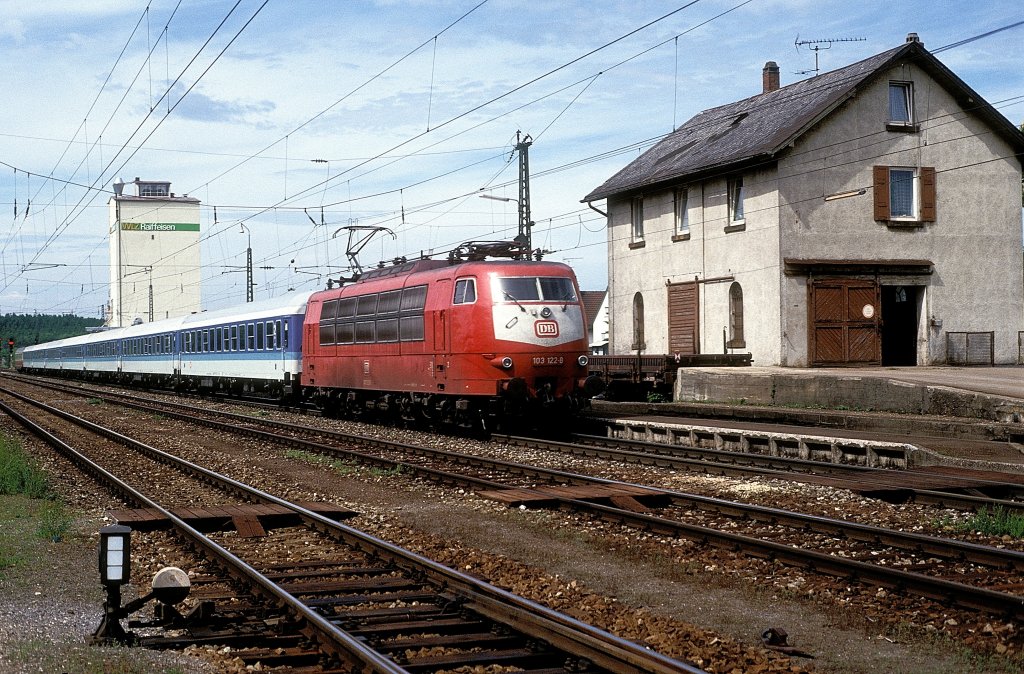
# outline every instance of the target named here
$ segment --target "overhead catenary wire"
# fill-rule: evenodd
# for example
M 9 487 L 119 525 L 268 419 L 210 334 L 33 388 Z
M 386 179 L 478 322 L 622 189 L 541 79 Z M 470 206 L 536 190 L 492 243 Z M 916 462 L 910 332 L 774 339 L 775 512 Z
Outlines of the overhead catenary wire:
M 276 207 L 281 208 L 288 208 L 288 206 L 286 205 L 279 205 Z M 338 202 L 341 203 L 346 203 L 344 202 Z M 409 209 L 410 211 L 412 210 L 410 209 Z M 581 161 L 583 161 L 582 159 Z

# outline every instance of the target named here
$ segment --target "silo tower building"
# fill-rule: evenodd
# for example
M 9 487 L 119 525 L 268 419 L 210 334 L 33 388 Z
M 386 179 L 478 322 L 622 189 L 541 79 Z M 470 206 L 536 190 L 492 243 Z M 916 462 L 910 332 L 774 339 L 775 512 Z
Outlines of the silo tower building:
M 131 184 L 118 180 L 114 185 L 115 195 L 109 200 L 110 238 L 110 306 L 108 326 L 119 327 L 184 315 L 200 311 L 200 200 L 186 196 L 174 196 L 168 182 L 135 179 Z

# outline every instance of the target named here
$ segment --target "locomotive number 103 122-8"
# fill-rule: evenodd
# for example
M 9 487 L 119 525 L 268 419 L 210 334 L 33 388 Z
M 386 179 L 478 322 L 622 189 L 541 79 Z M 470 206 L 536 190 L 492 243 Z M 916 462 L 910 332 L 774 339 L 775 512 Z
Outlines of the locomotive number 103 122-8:
M 565 362 L 565 356 L 534 356 L 532 359 L 533 366 L 554 366 L 563 365 Z

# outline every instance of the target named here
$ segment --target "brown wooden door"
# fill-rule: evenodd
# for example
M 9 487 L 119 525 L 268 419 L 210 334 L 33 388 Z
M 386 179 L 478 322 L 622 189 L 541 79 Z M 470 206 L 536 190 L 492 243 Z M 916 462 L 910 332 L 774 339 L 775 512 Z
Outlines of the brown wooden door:
M 873 280 L 844 279 L 824 279 L 812 281 L 809 287 L 810 337 L 811 364 L 820 366 L 865 365 L 881 363 L 880 335 L 880 300 L 879 285 Z
M 699 338 L 699 285 L 695 282 L 672 284 L 668 285 L 668 323 L 669 331 L 668 342 L 670 354 L 693 355 L 700 353 Z

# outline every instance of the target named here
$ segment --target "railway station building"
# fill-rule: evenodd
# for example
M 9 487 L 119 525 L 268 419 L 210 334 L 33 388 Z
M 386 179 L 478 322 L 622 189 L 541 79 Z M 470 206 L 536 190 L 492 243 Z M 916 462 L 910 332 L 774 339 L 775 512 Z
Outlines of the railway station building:
M 850 65 L 782 87 L 776 62 L 765 64 L 759 94 L 697 114 L 587 195 L 584 203 L 607 201 L 610 354 L 693 354 L 750 353 L 756 366 L 832 366 L 1024 363 L 1024 248 L 1022 244 L 1022 165 L 1024 134 L 927 50 L 913 32 L 903 45 Z
M 176 196 L 170 190 L 170 182 L 140 180 L 136 178 L 132 183 L 117 182 L 114 186 L 115 194 L 109 201 L 110 303 L 107 327 L 117 327 L 186 315 L 200 311 L 200 200 L 186 196 Z

